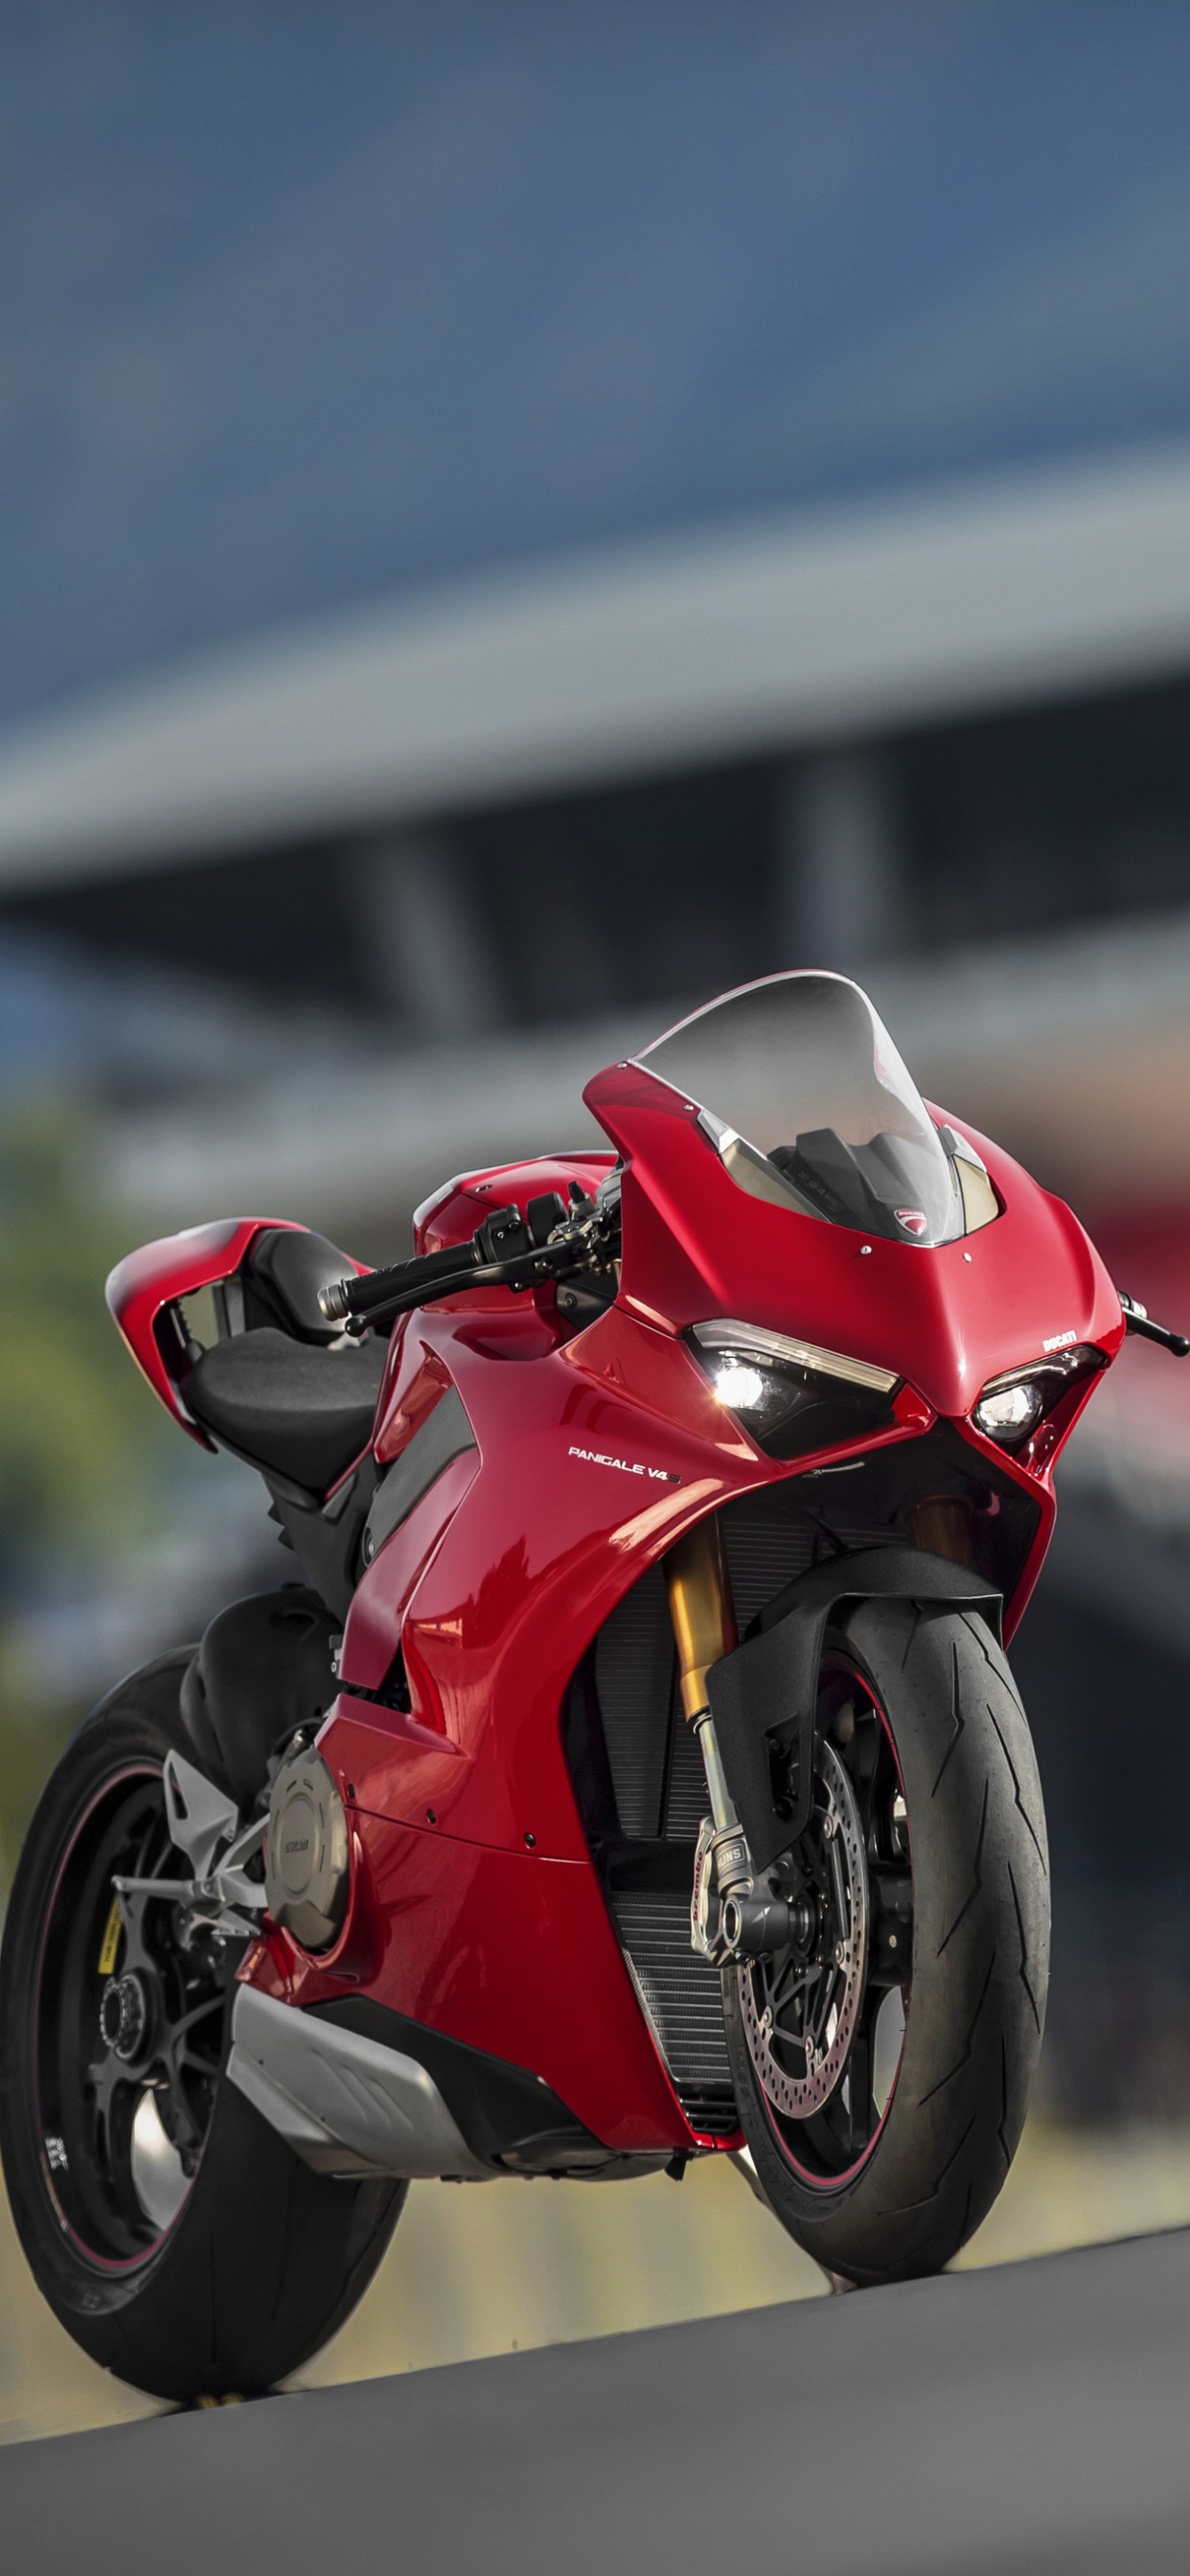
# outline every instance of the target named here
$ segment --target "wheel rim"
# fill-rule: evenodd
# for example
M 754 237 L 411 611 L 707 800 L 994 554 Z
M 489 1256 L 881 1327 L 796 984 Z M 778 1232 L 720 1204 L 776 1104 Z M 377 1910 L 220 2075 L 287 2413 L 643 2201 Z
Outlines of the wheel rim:
M 79 2252 L 102 2270 L 130 2270 L 149 2259 L 179 2216 L 192 2188 L 210 2126 L 222 2058 L 227 1996 L 236 1954 L 200 1933 L 184 1945 L 181 1920 L 172 1899 L 149 1896 L 114 1904 L 113 1876 L 152 1878 L 189 1872 L 170 1840 L 161 1769 L 144 1763 L 108 1782 L 74 1829 L 47 1908 L 34 2001 L 36 2092 L 43 2178 L 60 2224 Z
M 812 1819 L 797 1847 L 766 1874 L 772 1892 L 790 1901 L 799 1925 L 796 1941 L 775 1955 L 741 1965 L 735 1970 L 741 2024 L 765 2116 L 786 2161 L 809 2186 L 831 2187 L 851 2178 L 871 2156 L 889 2113 L 900 2072 L 909 1998 L 912 1869 L 903 1785 L 890 1729 L 871 1686 L 855 1667 L 834 1656 L 823 1669 Z

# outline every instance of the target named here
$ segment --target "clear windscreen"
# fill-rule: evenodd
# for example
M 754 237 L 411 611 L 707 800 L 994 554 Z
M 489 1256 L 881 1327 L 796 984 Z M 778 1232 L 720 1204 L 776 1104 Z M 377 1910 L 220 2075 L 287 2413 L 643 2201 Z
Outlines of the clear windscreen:
M 936 1128 L 888 1033 L 862 990 L 841 975 L 806 972 L 777 975 L 731 993 L 694 1014 L 641 1053 L 638 1060 L 646 1070 L 699 1105 L 703 1124 L 735 1181 L 748 1192 L 829 1222 L 904 1242 L 938 1245 L 991 1220 L 1000 1210 L 979 1157 L 950 1130 Z

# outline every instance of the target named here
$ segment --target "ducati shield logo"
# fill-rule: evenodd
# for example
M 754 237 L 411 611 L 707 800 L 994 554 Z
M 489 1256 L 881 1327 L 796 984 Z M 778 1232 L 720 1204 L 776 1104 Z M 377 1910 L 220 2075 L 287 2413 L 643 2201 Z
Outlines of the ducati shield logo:
M 609 1453 L 598 1453 L 571 1443 L 568 1452 L 569 1456 L 594 1465 L 615 1469 L 627 1474 L 669 1484 L 679 1484 L 682 1480 L 679 1474 L 637 1462 L 631 1462 Z
M 893 1212 L 896 1220 L 909 1234 L 919 1239 L 926 1231 L 927 1217 L 924 1211 L 912 1208 L 896 1208 Z

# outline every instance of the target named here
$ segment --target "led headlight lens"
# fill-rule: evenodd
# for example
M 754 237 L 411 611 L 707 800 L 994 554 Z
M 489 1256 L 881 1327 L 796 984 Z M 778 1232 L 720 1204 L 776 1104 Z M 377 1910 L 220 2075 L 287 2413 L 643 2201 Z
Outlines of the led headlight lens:
M 972 1419 L 978 1429 L 1008 1451 L 1020 1447 L 1074 1385 L 1104 1367 L 1104 1353 L 1094 1345 L 1072 1344 L 1069 1348 L 1040 1357 L 1031 1367 L 989 1382 L 973 1408 Z
M 713 1370 L 712 1383 L 717 1400 L 731 1411 L 744 1414 L 762 1411 L 766 1404 L 766 1376 L 755 1366 L 729 1353 L 723 1353 Z
M 890 1399 L 899 1382 L 897 1373 L 737 1321 L 717 1319 L 692 1326 L 689 1341 L 717 1399 L 770 1455 L 790 1457 L 859 1437 L 891 1423 Z
M 978 1428 L 988 1437 L 999 1442 L 1009 1442 L 1022 1438 L 1033 1429 L 1041 1416 L 1044 1402 L 1043 1391 L 1037 1383 L 1025 1380 L 986 1393 L 975 1406 L 973 1418 Z
M 698 1353 L 717 1401 L 738 1420 L 763 1447 L 768 1437 L 804 1399 L 805 1378 L 778 1363 L 767 1365 L 754 1350 L 724 1347 Z

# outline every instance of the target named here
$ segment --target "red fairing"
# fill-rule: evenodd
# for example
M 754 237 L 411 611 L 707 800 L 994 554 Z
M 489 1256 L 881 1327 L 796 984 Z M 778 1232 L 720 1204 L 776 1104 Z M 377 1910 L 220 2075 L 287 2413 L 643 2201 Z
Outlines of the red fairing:
M 685 1346 L 614 1307 L 570 1344 L 526 1352 L 523 1317 L 421 1316 L 408 1330 L 405 1367 L 416 1384 L 419 1354 L 447 1359 L 479 1447 L 452 1462 L 361 1579 L 348 1616 L 341 1662 L 341 1680 L 379 1688 L 399 1635 L 419 1719 L 466 1755 L 462 1763 L 401 1744 L 387 1761 L 379 1811 L 422 1823 L 427 1804 L 459 1836 L 523 1852 L 529 1830 L 539 1852 L 579 1860 L 587 1850 L 556 1733 L 564 1687 L 592 1637 L 625 1591 L 715 1501 L 771 1478 L 774 1469 L 723 1411 Z M 390 1400 L 390 1415 L 402 1405 L 403 1372 Z M 387 1421 L 376 1436 L 378 1451 L 388 1444 Z
M 625 2152 L 685 2148 L 696 2142 L 640 2003 L 591 1856 L 563 1744 L 570 1682 L 611 1611 L 686 1530 L 735 1497 L 923 1438 L 943 1416 L 995 1474 L 999 1493 L 1029 1500 L 1007 1624 L 1021 1611 L 1053 1526 L 1052 1461 L 1096 1379 L 1080 1377 L 1030 1446 L 1012 1457 L 973 1430 L 970 1413 L 987 1381 L 1077 1343 L 1112 1359 L 1124 1332 L 1118 1299 L 1093 1246 L 1070 1212 L 984 1139 L 974 1137 L 1002 1203 L 1001 1216 L 966 1238 L 934 1247 L 867 1236 L 745 1195 L 698 1124 L 697 1108 L 635 1065 L 603 1072 L 585 1094 L 623 1160 L 623 1269 L 617 1301 L 579 1330 L 549 1291 L 461 1293 L 409 1315 L 396 1326 L 372 1444 L 381 1472 L 400 1459 L 448 1396 L 460 1398 L 476 1445 L 451 1458 L 362 1573 L 345 1621 L 338 1696 L 317 1739 L 352 1817 L 354 1863 L 349 1913 L 335 1950 L 315 1959 L 277 1931 L 251 1951 L 243 1975 L 298 2004 L 363 1991 L 403 2016 L 538 2074 L 605 2145 Z M 717 1398 L 682 1333 L 709 1318 L 742 1319 L 891 1371 L 901 1381 L 886 1424 L 794 1460 L 768 1457 Z M 418 1213 L 419 1250 L 467 1240 L 494 1208 L 576 1185 L 590 1195 L 612 1167 L 611 1155 L 573 1155 L 452 1182 Z M 252 1231 L 207 1230 L 137 1257 L 116 1313 L 156 1385 L 151 1320 L 165 1299 L 233 1267 Z M 398 1670 L 409 1708 L 388 1704 Z
M 1008 1155 L 945 1112 L 948 1121 L 980 1150 L 1003 1205 L 1001 1217 L 973 1235 L 932 1248 L 862 1234 L 743 1196 L 698 1123 L 698 1109 L 633 1063 L 598 1074 L 583 1096 L 629 1162 L 623 1186 L 624 1299 L 632 1310 L 670 1331 L 710 1316 L 741 1317 L 899 1372 L 939 1414 L 963 1420 L 990 1378 L 1034 1360 L 1065 1337 L 1116 1354 L 1125 1332 L 1118 1296 L 1092 1243 L 1068 1207 L 1041 1189 Z
M 215 1221 L 151 1243 L 126 1256 L 110 1273 L 105 1290 L 107 1305 L 137 1364 L 162 1403 L 195 1441 L 211 1450 L 216 1445 L 188 1414 L 165 1364 L 158 1337 L 161 1319 L 172 1303 L 234 1276 L 255 1236 L 266 1227 L 297 1230 L 288 1219 L 256 1218 Z
M 394 2009 L 538 2072 L 605 2144 L 631 2149 L 689 2146 L 693 2139 L 643 2017 L 588 1852 L 561 1741 L 560 1714 L 568 1680 L 604 1619 L 641 1572 L 716 1501 L 771 1477 L 772 1468 L 723 1412 L 684 1345 L 614 1308 L 569 1344 L 550 1346 L 539 1317 L 506 1296 L 503 1315 L 425 1314 L 413 1320 L 376 1447 L 387 1449 L 393 1416 L 447 1357 L 479 1445 L 448 1468 L 362 1578 L 349 1612 L 342 1655 L 343 1693 L 318 1739 L 324 1758 L 374 1823 L 361 1822 L 383 1934 L 370 1992 Z M 400 1637 L 413 1703 L 411 1719 L 351 1700 L 351 1682 L 379 1688 Z M 299 1974 L 294 1998 L 307 2002 L 343 1989 L 314 1961 Z M 415 1833 L 392 1861 L 394 1824 Z
M 287 1999 L 307 2004 L 361 1988 L 412 2019 L 539 2074 L 604 2145 L 624 2153 L 689 2149 L 696 2137 L 682 2112 L 644 2018 L 589 1858 L 567 1863 L 484 1848 L 428 1827 L 417 1830 L 359 1813 L 362 1865 L 355 1871 L 352 1917 L 332 1963 L 310 1962 L 293 1973 Z M 361 1959 L 356 1928 L 359 1915 L 371 1916 L 379 1929 L 374 1953 Z M 337 1769 L 338 1737 L 327 1735 L 320 1748 Z M 275 1990 L 275 1975 L 264 1962 L 251 1979 Z
M 515 1204 L 525 1211 L 531 1198 L 552 1189 L 565 1196 L 571 1181 L 590 1194 L 614 1166 L 615 1156 L 602 1149 L 541 1158 L 521 1165 L 489 1168 L 449 1181 L 418 1208 L 414 1220 L 416 1252 L 429 1253 L 467 1241 L 497 1205 Z

